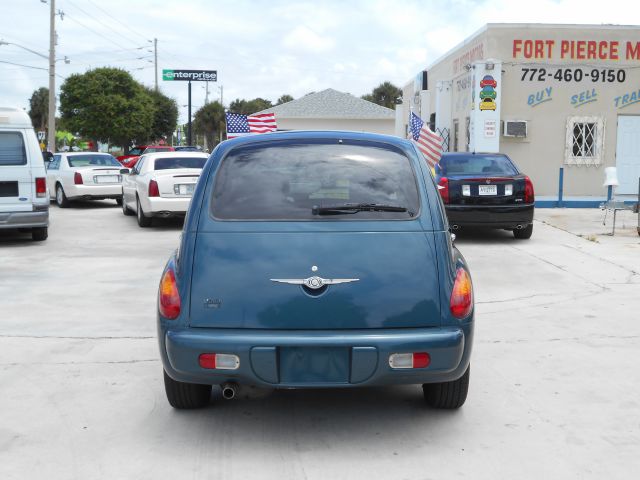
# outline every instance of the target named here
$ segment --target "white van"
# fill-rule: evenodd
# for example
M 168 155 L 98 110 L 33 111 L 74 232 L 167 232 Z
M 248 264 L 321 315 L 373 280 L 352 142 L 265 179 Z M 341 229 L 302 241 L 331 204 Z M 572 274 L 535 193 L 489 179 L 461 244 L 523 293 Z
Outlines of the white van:
M 46 173 L 43 157 L 29 116 L 22 109 L 9 107 L 0 107 L 0 229 L 27 229 L 31 231 L 33 240 L 42 241 L 48 237 L 49 206 L 49 197 L 46 184 Z

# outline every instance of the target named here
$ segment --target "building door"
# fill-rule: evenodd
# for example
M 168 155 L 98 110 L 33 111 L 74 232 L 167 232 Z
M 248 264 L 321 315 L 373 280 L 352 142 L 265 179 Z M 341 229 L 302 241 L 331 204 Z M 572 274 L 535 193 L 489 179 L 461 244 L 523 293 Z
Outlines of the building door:
M 638 194 L 638 180 L 640 176 L 640 116 L 618 116 L 617 133 L 616 163 L 619 186 L 616 190 L 616 193 L 623 194 Z

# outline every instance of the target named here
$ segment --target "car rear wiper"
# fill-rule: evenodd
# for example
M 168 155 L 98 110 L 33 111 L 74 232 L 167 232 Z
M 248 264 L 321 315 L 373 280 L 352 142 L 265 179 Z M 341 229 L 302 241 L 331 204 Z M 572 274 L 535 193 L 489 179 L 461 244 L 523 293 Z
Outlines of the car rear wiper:
M 350 214 L 354 214 L 361 211 L 399 212 L 407 212 L 407 208 L 402 206 L 370 203 L 349 203 L 345 204 L 328 206 L 312 206 L 312 215 L 327 215 Z

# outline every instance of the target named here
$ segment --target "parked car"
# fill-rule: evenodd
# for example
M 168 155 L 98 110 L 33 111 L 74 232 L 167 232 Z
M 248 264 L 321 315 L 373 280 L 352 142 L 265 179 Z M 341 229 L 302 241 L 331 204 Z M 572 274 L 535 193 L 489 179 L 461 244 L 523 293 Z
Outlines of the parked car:
M 9 107 L 0 107 L 0 229 L 29 229 L 34 241 L 43 241 L 48 237 L 49 209 L 44 161 L 30 118 L 22 109 Z
M 163 152 L 167 152 L 174 151 L 174 148 L 172 146 L 164 145 L 140 145 L 142 146 L 137 146 L 131 149 L 128 154 L 119 156 L 118 155 L 117 159 L 123 166 L 130 169 L 134 167 L 140 156 L 144 154 Z
M 189 152 L 168 152 L 143 155 L 129 174 L 125 178 L 122 185 L 123 201 L 122 206 L 124 215 L 132 215 L 135 211 L 139 226 L 144 227 L 150 226 L 154 217 L 184 216 L 186 212 L 202 169 L 208 157 L 206 154 Z
M 52 161 L 47 164 L 47 182 L 49 194 L 56 202 L 59 207 L 64 208 L 68 207 L 73 200 L 91 200 L 114 199 L 118 204 L 122 204 L 122 174 L 128 172 L 111 154 L 95 152 L 59 152 L 54 155 Z
M 209 402 L 212 385 L 221 385 L 223 398 L 233 398 L 239 385 L 255 385 L 273 388 L 335 388 L 422 383 L 426 404 L 440 408 L 459 408 L 467 397 L 474 319 L 472 284 L 466 261 L 452 242 L 434 180 L 416 148 L 407 140 L 383 135 L 348 132 L 284 132 L 233 139 L 218 145 L 204 169 L 190 205 L 179 249 L 168 261 L 160 280 L 158 303 L 158 332 L 167 399 L 174 408 L 200 408 Z
M 507 155 L 498 153 L 445 153 L 436 167 L 436 178 L 449 222 L 453 230 L 467 226 L 512 230 L 516 239 L 528 239 L 532 236 L 535 197 L 533 185 L 529 177 L 522 173 Z

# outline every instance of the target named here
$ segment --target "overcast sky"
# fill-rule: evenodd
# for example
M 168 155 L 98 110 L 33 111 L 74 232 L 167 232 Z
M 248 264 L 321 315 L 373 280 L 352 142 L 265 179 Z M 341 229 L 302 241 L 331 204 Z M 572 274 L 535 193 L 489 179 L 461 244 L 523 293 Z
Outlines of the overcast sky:
M 67 56 L 71 63 L 58 62 L 57 88 L 69 74 L 105 65 L 126 69 L 138 80 L 150 86 L 154 83 L 152 40 L 158 38 L 159 85 L 164 93 L 176 99 L 181 107 L 181 120 L 186 122 L 187 82 L 162 82 L 162 68 L 209 69 L 218 71 L 218 83 L 210 83 L 210 99 L 220 99 L 219 87 L 223 87 L 225 105 L 236 98 L 262 97 L 274 101 L 284 93 L 297 98 L 309 92 L 331 88 L 361 96 L 386 79 L 401 87 L 429 64 L 487 23 L 511 22 L 640 24 L 640 3 L 627 1 L 539 0 L 534 2 L 508 1 L 434 0 L 290 1 L 277 0 L 56 0 L 56 8 L 64 11 L 64 19 L 56 18 L 58 35 L 57 58 Z M 13 45 L 0 45 L 0 104 L 27 107 L 32 90 L 48 85 L 47 60 Z M 49 7 L 40 0 L 0 0 L 0 38 L 47 55 L 49 46 Z M 193 83 L 193 111 L 203 105 L 205 97 L 204 83 Z M 11 62 L 38 68 L 13 65 L 1 62 Z

